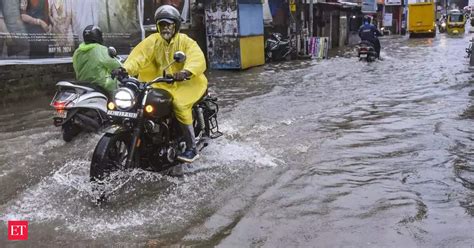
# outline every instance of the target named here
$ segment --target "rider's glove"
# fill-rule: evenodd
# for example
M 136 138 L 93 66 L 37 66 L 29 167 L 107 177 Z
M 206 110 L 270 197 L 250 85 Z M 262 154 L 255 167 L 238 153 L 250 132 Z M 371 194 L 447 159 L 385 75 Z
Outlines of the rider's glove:
M 116 69 L 114 69 L 112 70 L 111 75 L 112 79 L 116 79 L 116 77 L 119 81 L 120 80 L 124 78 L 128 77 L 128 74 L 125 68 L 121 67 L 120 67 Z
M 191 73 L 185 70 L 183 70 L 179 72 L 173 74 L 173 77 L 175 81 L 183 81 L 187 79 L 191 76 Z

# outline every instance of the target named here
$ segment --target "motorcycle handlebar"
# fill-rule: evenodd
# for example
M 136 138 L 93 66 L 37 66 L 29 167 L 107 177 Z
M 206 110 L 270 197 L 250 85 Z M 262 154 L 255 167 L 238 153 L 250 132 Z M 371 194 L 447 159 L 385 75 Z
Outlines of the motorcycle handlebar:
M 164 77 L 159 77 L 149 82 L 147 82 L 143 83 L 147 86 L 150 86 L 157 83 L 163 83 L 172 84 L 177 81 L 170 75 L 168 75 Z M 121 80 L 119 80 L 123 85 L 127 85 L 131 84 L 137 87 L 140 87 L 141 82 L 139 82 L 136 78 L 130 77 L 128 77 Z M 187 78 L 184 80 L 188 80 L 191 78 Z
M 152 81 L 148 83 L 148 84 L 161 83 L 165 83 L 172 84 L 177 81 L 172 75 L 167 75 L 164 77 L 159 77 Z M 189 78 L 185 78 L 183 81 L 189 80 L 191 78 L 187 77 Z
M 157 83 L 166 83 L 171 84 L 175 82 L 175 79 L 172 77 L 159 77 L 148 83 L 147 84 L 151 85 Z

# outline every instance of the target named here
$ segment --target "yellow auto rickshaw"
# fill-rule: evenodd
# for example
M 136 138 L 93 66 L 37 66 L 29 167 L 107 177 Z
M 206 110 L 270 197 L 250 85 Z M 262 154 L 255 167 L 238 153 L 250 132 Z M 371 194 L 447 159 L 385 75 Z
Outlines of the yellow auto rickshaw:
M 448 34 L 453 35 L 463 35 L 465 31 L 465 16 L 461 11 L 457 10 L 450 10 L 452 11 L 448 12 L 446 25 L 447 31 Z

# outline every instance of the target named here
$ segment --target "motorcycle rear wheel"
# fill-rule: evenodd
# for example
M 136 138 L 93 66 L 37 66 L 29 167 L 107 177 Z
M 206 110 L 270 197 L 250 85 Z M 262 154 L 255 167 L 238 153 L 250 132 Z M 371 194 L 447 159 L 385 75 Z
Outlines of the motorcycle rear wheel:
M 63 124 L 62 129 L 62 135 L 63 139 L 65 142 L 69 142 L 81 132 L 81 128 L 75 124 L 70 120 Z

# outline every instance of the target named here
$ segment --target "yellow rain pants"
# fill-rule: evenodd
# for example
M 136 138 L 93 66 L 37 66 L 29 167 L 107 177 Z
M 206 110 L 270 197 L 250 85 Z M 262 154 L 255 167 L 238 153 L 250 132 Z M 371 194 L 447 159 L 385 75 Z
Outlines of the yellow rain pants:
M 161 37 L 159 32 L 151 35 L 137 45 L 132 51 L 123 66 L 131 76 L 138 76 L 139 81 L 149 82 L 158 77 L 163 76 L 163 69 L 173 61 L 173 56 L 176 51 L 183 51 L 186 55 L 186 61 L 183 63 L 176 63 L 166 70 L 166 74 L 173 74 L 185 69 L 193 74 L 189 80 L 178 82 L 173 84 L 159 83 L 154 85 L 155 88 L 159 88 L 167 90 L 173 96 L 173 110 L 179 122 L 188 125 L 192 125 L 192 106 L 202 97 L 206 90 L 208 81 L 204 74 L 206 67 L 206 63 L 204 55 L 202 51 L 195 41 L 184 34 L 177 33 L 169 43 Z

